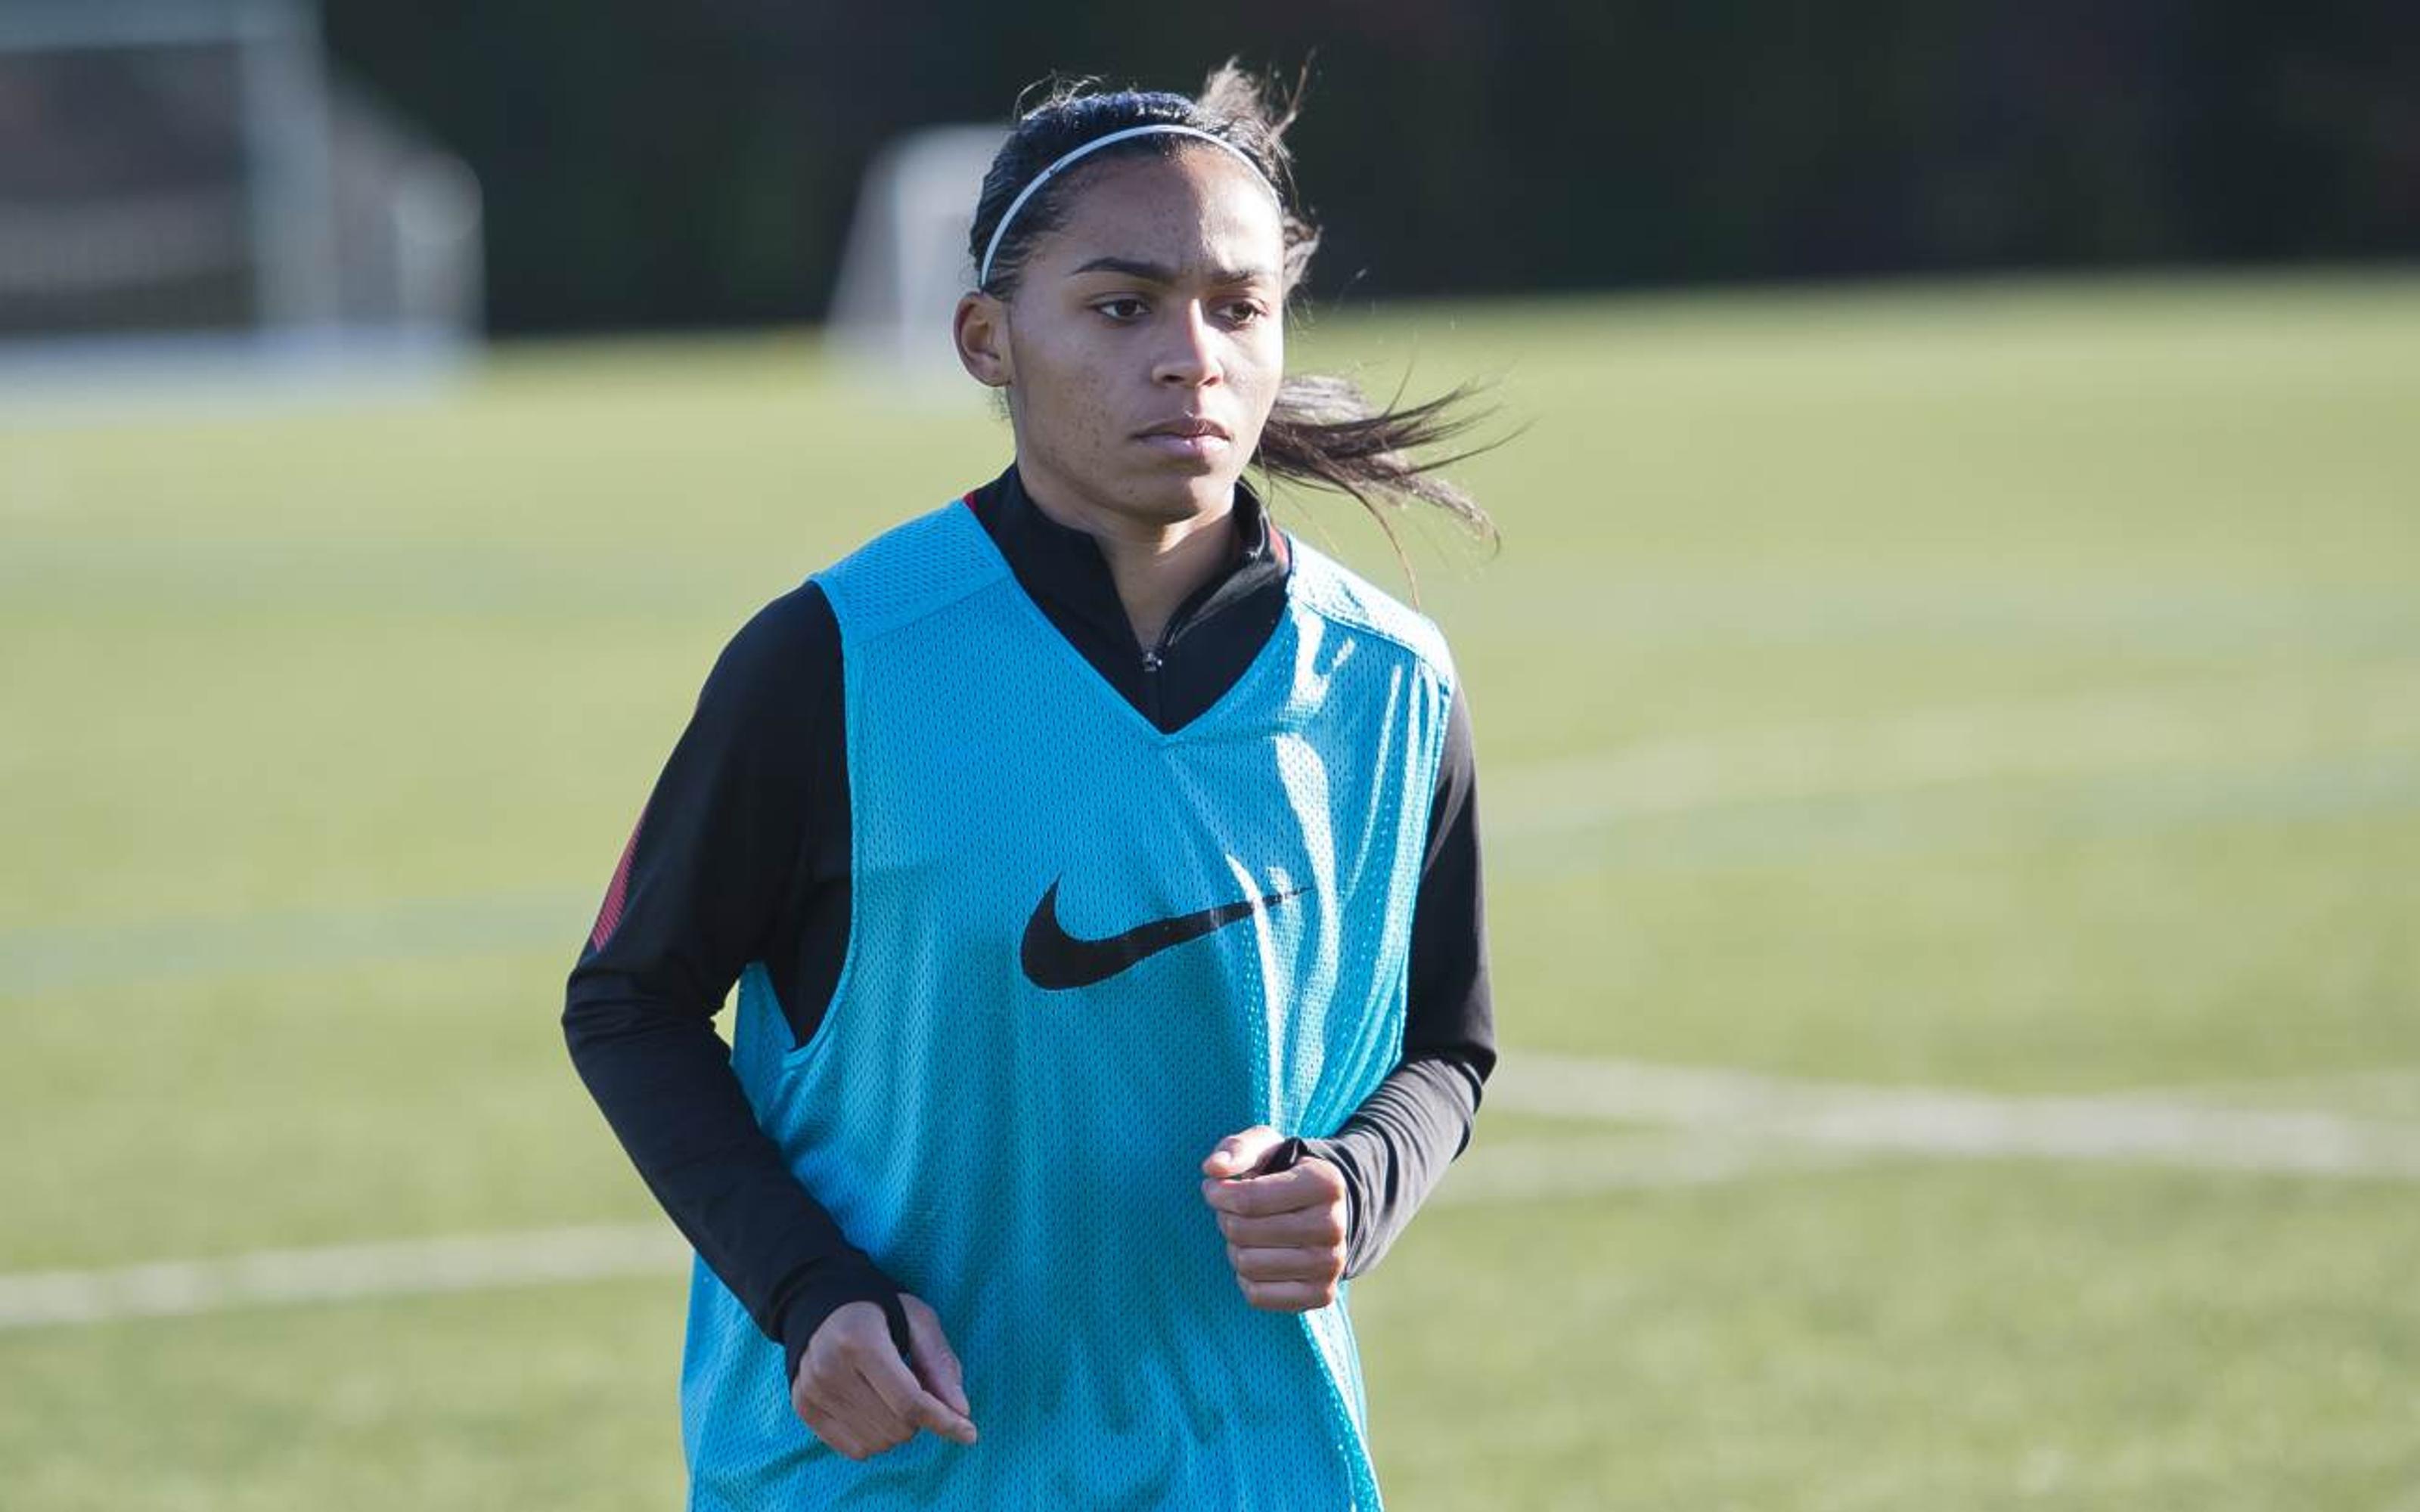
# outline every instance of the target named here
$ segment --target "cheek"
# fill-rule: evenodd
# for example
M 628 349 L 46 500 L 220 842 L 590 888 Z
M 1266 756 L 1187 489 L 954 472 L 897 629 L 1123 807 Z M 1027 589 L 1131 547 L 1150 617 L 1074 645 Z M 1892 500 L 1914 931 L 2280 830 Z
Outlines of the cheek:
M 1029 420 L 1047 430 L 1052 439 L 1065 444 L 1082 444 L 1085 438 L 1100 428 L 1103 403 L 1098 389 L 1097 361 L 1081 343 L 1055 333 L 1053 337 L 1029 342 L 1019 353 L 1018 378 Z
M 1281 330 L 1273 327 L 1268 334 L 1243 344 L 1231 379 L 1249 393 L 1255 409 L 1264 414 L 1273 403 L 1283 378 L 1284 347 Z

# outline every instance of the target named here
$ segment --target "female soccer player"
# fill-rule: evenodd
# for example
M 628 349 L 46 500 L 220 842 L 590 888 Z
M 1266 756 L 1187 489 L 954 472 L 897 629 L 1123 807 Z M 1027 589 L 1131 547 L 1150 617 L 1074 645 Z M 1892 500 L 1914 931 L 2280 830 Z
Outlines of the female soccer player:
M 954 327 L 966 370 L 1005 397 L 1016 457 L 994 482 L 879 537 L 758 613 L 723 653 L 632 837 L 569 988 L 565 1022 L 575 1062 L 642 1173 L 698 1253 L 682 1379 L 692 1507 L 1377 1507 L 1343 1282 L 1374 1264 L 1466 1141 L 1493 1052 L 1468 720 L 1435 626 L 1271 524 L 1245 470 L 1485 517 L 1412 454 L 1458 428 L 1445 402 L 1380 413 L 1342 382 L 1282 374 L 1282 312 L 1316 242 L 1292 194 L 1282 116 L 1231 66 L 1202 95 L 1063 92 L 1021 118 L 987 175 L 970 238 L 977 276 Z M 735 980 L 740 1001 L 728 1051 L 710 1022 Z

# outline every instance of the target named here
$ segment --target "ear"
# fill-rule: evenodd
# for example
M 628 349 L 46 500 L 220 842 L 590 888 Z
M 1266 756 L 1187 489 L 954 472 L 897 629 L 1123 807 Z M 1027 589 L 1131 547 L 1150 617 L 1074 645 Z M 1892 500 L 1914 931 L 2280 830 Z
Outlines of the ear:
M 961 364 L 978 381 L 992 388 L 1009 387 L 1014 378 L 1004 303 L 994 296 L 980 292 L 970 292 L 960 297 L 954 318 L 954 340 Z

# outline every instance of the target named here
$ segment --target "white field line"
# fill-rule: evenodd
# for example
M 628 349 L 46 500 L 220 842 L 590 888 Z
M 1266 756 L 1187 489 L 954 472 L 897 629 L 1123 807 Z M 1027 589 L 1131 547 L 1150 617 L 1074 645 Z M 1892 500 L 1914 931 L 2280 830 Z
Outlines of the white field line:
M 2132 1097 L 2013 1097 L 1932 1088 L 1899 1088 L 1798 1081 L 1731 1072 L 1528 1054 L 1511 1058 L 1489 1083 L 1488 1105 L 1531 1115 L 1656 1125 L 1733 1139 L 1768 1139 L 1846 1149 L 1956 1158 L 2038 1158 L 2133 1163 L 2307 1176 L 2420 1180 L 2420 1121 L 2349 1118 L 2319 1112 L 2245 1110 Z
M 1546 834 L 1642 815 L 1681 812 L 1751 801 L 1883 793 L 1985 778 L 2080 776 L 2220 761 L 2238 764 L 2407 749 L 2420 758 L 2420 672 L 2406 669 L 2325 688 L 2286 680 L 2161 687 L 2071 699 L 1921 708 L 1885 717 L 1647 742 L 1607 754 L 1507 772 L 1489 826 L 1491 835 Z
M 1489 1081 L 1488 1106 L 1534 1116 L 1653 1126 L 1663 1134 L 1475 1145 L 1439 1190 L 1437 1201 L 1458 1205 L 1577 1196 L 1615 1190 L 1703 1185 L 1783 1170 L 1837 1167 L 1878 1155 L 2104 1161 L 2320 1177 L 2420 1180 L 2420 1122 L 2352 1119 L 2320 1113 L 2242 1111 L 2137 1098 L 2015 1098 L 1947 1090 L 1813 1083 L 1737 1072 L 1533 1054 L 1514 1056 Z M 188 1316 L 253 1307 L 532 1286 L 675 1273 L 690 1251 L 667 1225 L 581 1227 L 249 1254 L 108 1269 L 0 1274 L 0 1331 L 133 1319 Z
M 579 1227 L 318 1248 L 260 1251 L 213 1259 L 158 1262 L 119 1268 L 0 1274 L 0 1329 L 196 1315 L 251 1307 L 553 1284 L 641 1274 L 660 1275 L 683 1263 L 691 1251 L 668 1224 Z
M 662 1224 L 551 1228 L 414 1241 L 257 1252 L 219 1258 L 157 1262 L 118 1268 L 0 1274 L 0 1331 L 199 1315 L 259 1307 L 514 1288 L 676 1273 L 692 1253 L 674 1230 Z M 1583 1196 L 1611 1190 L 1714 1184 L 1770 1170 L 1840 1165 L 1857 1154 L 1689 1135 L 1634 1135 L 1591 1141 L 1509 1143 L 1472 1149 L 1436 1195 L 1436 1201 L 1459 1205 Z
M 549 1228 L 427 1240 L 256 1252 L 217 1258 L 157 1262 L 117 1268 L 0 1274 L 0 1332 L 151 1318 L 184 1317 L 260 1307 L 527 1287 L 677 1273 L 692 1253 L 668 1224 Z M 1613 1140 L 1499 1145 L 1474 1149 L 1464 1157 L 1435 1200 L 1458 1204 L 1579 1196 L 1609 1190 L 1712 1184 L 1772 1169 L 1846 1164 L 1854 1154 L 1687 1136 L 1630 1136 Z
M 1772 1172 L 1846 1166 L 1867 1157 L 1860 1150 L 1681 1132 L 1604 1137 L 1591 1140 L 1534 1140 L 1474 1143 L 1434 1194 L 1434 1203 L 1464 1205 L 1585 1196 L 1610 1191 L 1711 1185 Z

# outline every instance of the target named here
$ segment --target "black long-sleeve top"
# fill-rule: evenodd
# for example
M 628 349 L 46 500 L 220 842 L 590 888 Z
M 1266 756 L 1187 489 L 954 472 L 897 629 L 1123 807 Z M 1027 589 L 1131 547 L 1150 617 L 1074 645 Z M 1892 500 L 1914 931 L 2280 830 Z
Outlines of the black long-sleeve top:
M 711 1020 L 747 964 L 763 962 L 799 1043 L 813 1035 L 839 977 L 850 919 L 850 830 L 840 632 L 827 599 L 812 581 L 765 606 L 726 646 L 642 813 L 568 985 L 563 1024 L 575 1065 L 647 1184 L 679 1229 L 795 1365 L 829 1313 L 854 1300 L 876 1301 L 896 1318 L 896 1288 L 790 1173 L 747 1103 Z M 1413 920 L 1405 1033 L 1401 1061 L 1334 1137 L 1303 1142 L 1342 1172 L 1348 1197 L 1347 1276 L 1363 1273 L 1383 1255 L 1466 1140 L 1495 1055 L 1470 726 L 1459 689 L 1451 705 Z M 1103 678 L 1164 732 L 1208 710 L 1250 663 L 1283 614 L 1290 548 L 1249 488 L 1238 486 L 1230 561 L 1180 608 L 1155 647 L 1140 646 L 1096 543 L 1033 504 L 1014 468 L 967 500 L 1029 595 Z

